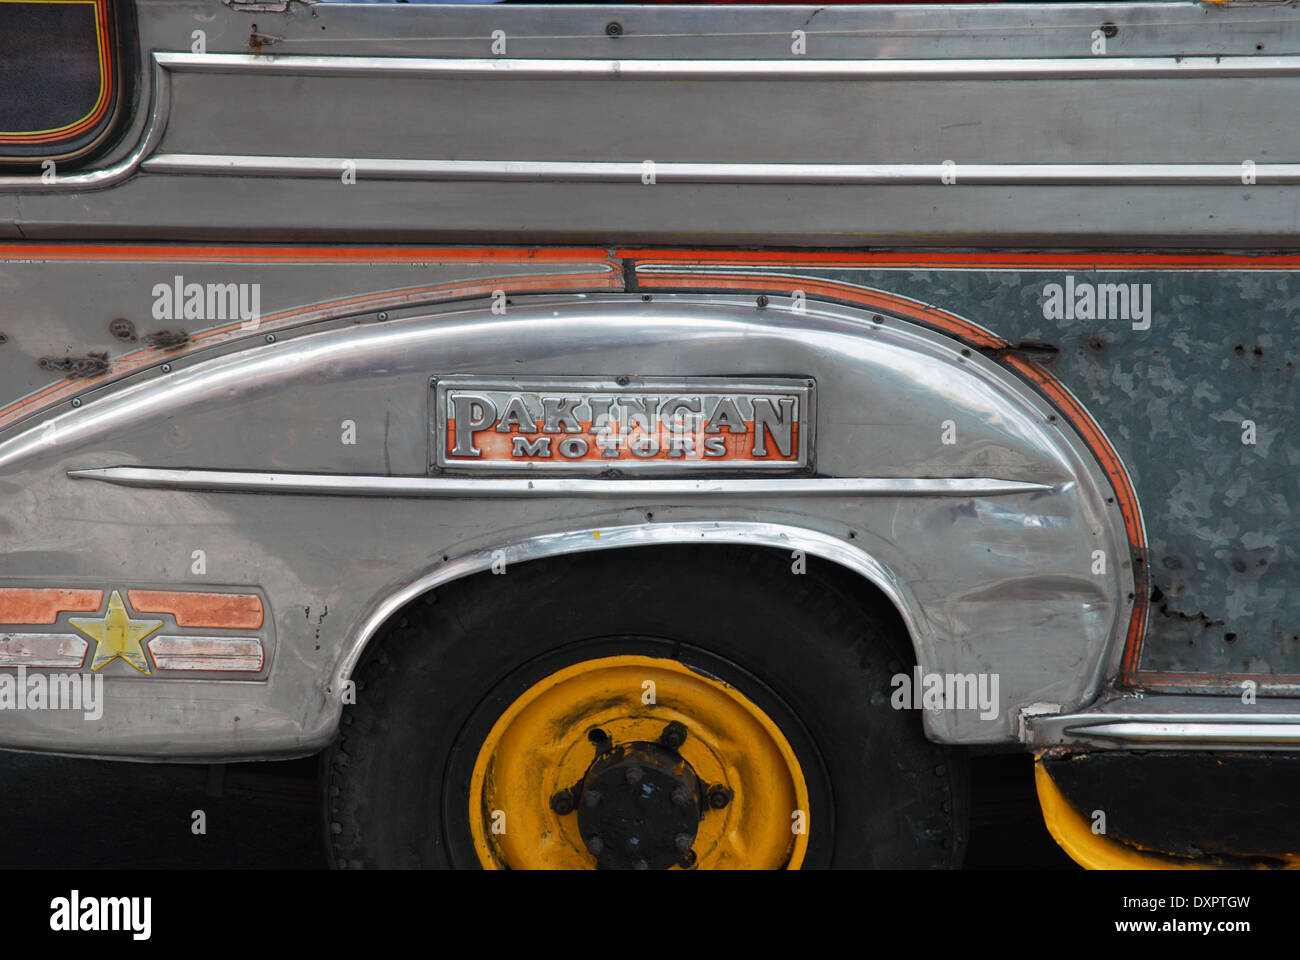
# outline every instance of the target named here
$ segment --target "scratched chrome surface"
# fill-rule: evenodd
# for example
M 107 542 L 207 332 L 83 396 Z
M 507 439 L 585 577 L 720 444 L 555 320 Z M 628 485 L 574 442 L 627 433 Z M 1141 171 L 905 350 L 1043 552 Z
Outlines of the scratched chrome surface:
M 127 565 L 136 577 L 191 584 L 190 553 L 206 550 L 209 578 L 262 585 L 280 638 L 276 667 L 265 684 L 171 682 L 156 698 L 108 678 L 106 720 L 94 729 L 64 716 L 0 715 L 5 745 L 86 752 L 191 755 L 303 750 L 327 740 L 339 711 L 339 683 L 385 604 L 447 563 L 480 570 L 471 559 L 505 548 L 516 557 L 538 556 L 615 527 L 609 547 L 696 540 L 702 524 L 751 529 L 750 542 L 805 548 L 857 569 L 899 604 L 923 669 L 942 672 L 998 672 L 1002 702 L 997 718 L 981 720 L 977 711 L 929 711 L 925 720 L 932 736 L 962 742 L 1014 739 L 1018 707 L 1047 700 L 1075 710 L 1095 695 L 1127 625 L 1131 584 L 1118 514 L 1092 458 L 1046 405 L 994 363 L 939 335 L 900 321 L 811 303 L 806 314 L 741 297 L 517 297 L 506 316 L 492 315 L 489 304 L 393 312 L 387 321 L 306 327 L 225 355 L 178 357 L 167 374 L 157 366 L 9 430 L 0 444 L 0 520 L 14 549 L 0 556 L 0 582 L 25 584 L 110 582 Z M 650 375 L 737 377 L 779 373 L 813 378 L 818 388 L 815 472 L 829 478 L 989 478 L 1047 485 L 1022 492 L 787 496 L 739 491 L 679 498 L 645 491 L 537 499 L 362 497 L 136 488 L 67 476 L 67 471 L 118 466 L 426 477 L 430 376 L 450 374 L 608 378 L 626 371 Z M 1104 577 L 1090 572 L 1096 548 L 1113 558 Z M 357 444 L 340 443 L 342 421 L 357 423 Z M 946 420 L 962 442 L 941 442 Z

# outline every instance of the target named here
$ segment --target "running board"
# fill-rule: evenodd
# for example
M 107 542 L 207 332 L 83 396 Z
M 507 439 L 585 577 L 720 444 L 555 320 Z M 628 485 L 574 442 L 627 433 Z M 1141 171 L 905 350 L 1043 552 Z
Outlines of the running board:
M 1182 750 L 1243 749 L 1264 749 L 1290 747 L 1300 744 L 1300 711 L 1250 714 L 1226 711 L 1210 713 L 1135 713 L 1101 712 L 1060 715 L 1042 715 L 1025 718 L 1028 742 L 1038 747 L 1051 746 L 1092 745 L 1114 747 L 1122 745 L 1135 746 L 1160 745 Z M 1257 704 L 1243 705 L 1257 710 Z

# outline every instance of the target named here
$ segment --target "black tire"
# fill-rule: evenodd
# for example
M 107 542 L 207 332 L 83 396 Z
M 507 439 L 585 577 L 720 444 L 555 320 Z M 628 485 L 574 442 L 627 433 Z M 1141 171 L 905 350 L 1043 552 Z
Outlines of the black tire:
M 534 683 L 564 666 L 595 657 L 638 653 L 677 659 L 727 681 L 767 712 L 789 740 L 803 768 L 812 805 L 806 867 L 956 867 L 962 862 L 968 829 L 969 785 L 965 751 L 926 741 L 917 712 L 892 709 L 890 678 L 913 664 L 897 616 L 864 583 L 839 568 L 809 559 L 807 574 L 793 574 L 789 555 L 778 551 L 694 546 L 604 551 L 514 565 L 503 575 L 477 575 L 414 603 L 384 627 L 356 672 L 357 704 L 345 708 L 338 738 L 322 759 L 327 836 L 332 862 L 339 867 L 420 867 L 477 866 L 468 825 L 468 779 L 484 737 L 507 706 Z

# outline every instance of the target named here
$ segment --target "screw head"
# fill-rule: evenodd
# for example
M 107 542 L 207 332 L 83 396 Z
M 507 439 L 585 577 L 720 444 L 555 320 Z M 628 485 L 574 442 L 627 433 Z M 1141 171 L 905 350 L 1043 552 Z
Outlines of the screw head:
M 730 802 L 734 795 L 732 789 L 720 784 L 710 787 L 707 793 L 707 798 L 708 804 L 711 809 L 718 810 L 725 808 Z

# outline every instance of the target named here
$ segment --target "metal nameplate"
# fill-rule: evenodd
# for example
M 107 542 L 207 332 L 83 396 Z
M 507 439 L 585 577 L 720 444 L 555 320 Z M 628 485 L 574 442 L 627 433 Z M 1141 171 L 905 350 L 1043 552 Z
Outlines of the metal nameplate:
M 555 378 L 497 379 L 450 375 L 435 382 L 432 424 L 435 467 L 582 473 L 609 471 L 762 470 L 787 471 L 809 467 L 812 446 L 814 386 L 812 379 L 729 378 Z

